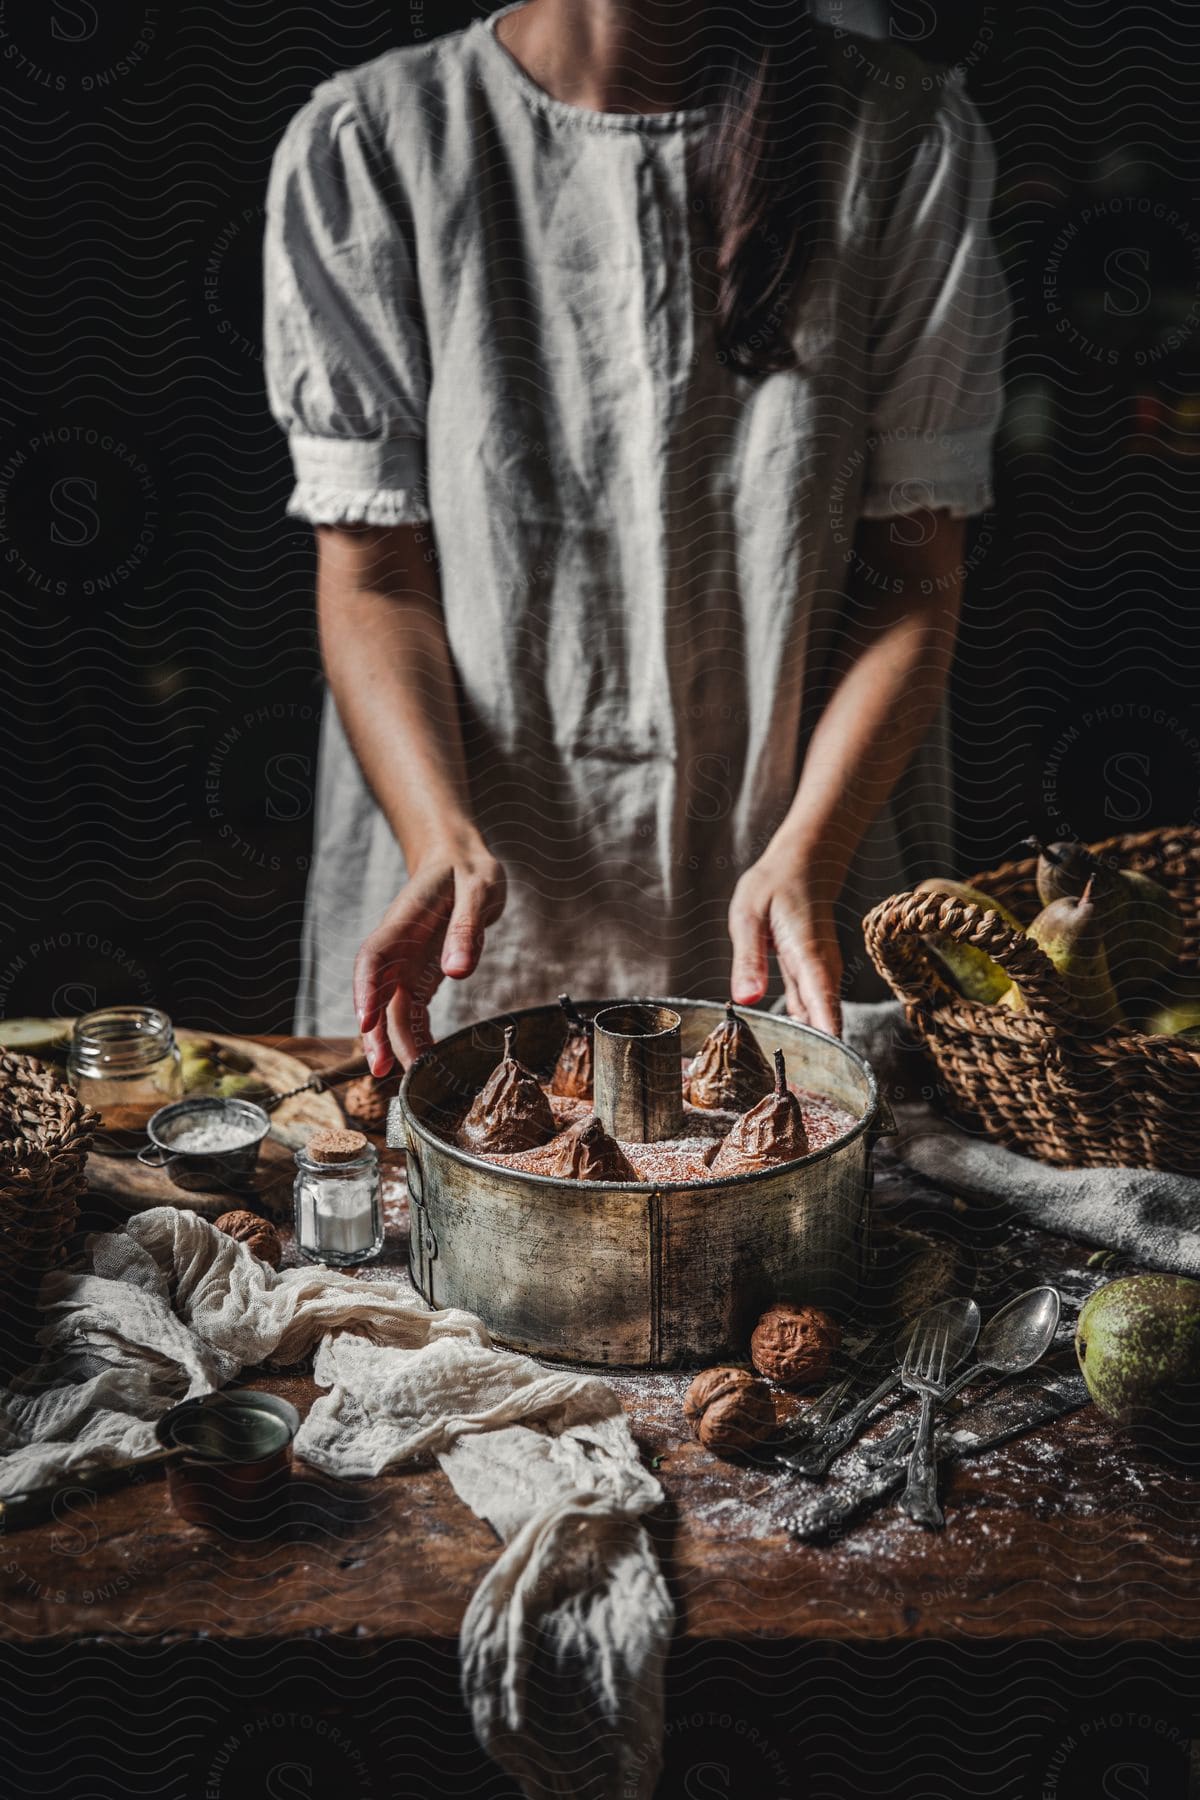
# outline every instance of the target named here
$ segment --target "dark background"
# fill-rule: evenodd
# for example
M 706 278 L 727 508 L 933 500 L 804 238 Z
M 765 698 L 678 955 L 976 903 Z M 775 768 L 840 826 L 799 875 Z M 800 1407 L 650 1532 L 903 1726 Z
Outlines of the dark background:
M 282 514 L 291 477 L 284 445 L 265 408 L 259 317 L 261 205 L 271 152 L 290 116 L 325 74 L 489 11 L 483 0 L 338 0 L 287 7 L 238 0 L 161 6 L 47 0 L 0 8 L 0 73 L 8 89 L 4 215 L 8 265 L 1 325 L 10 375 L 0 421 L 0 558 L 9 670 L 1 716 L 6 851 L 0 897 L 0 1016 L 82 1010 L 97 1003 L 154 998 L 190 1025 L 280 1031 L 290 1024 L 311 816 L 321 682 L 314 648 L 311 533 Z M 974 523 L 968 607 L 956 691 L 961 871 L 1001 861 L 1032 828 L 1088 837 L 1192 818 L 1200 804 L 1196 472 L 1200 467 L 1200 213 L 1196 190 L 1200 7 L 1035 5 L 894 0 L 891 30 L 923 55 L 958 63 L 990 122 L 1001 163 L 995 217 L 1017 308 L 995 513 Z M 825 0 L 847 25 L 883 5 Z

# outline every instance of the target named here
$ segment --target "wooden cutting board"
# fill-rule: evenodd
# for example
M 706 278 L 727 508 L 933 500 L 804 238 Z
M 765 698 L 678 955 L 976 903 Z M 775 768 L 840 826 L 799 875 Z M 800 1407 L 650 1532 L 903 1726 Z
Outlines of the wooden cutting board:
M 308 1091 L 286 1100 L 271 1114 L 271 1131 L 260 1150 L 255 1191 L 247 1196 L 257 1209 L 282 1219 L 290 1214 L 292 1184 L 295 1173 L 293 1154 L 317 1129 L 343 1127 L 346 1122 L 334 1094 Z M 165 1171 L 146 1166 L 133 1157 L 115 1157 L 92 1153 L 87 1170 L 89 1188 L 132 1213 L 163 1204 L 189 1208 L 210 1217 L 239 1206 L 239 1197 L 226 1191 L 209 1193 L 176 1188 Z M 252 1058 L 254 1073 L 278 1093 L 308 1082 L 314 1071 L 298 1059 L 278 1049 L 246 1038 L 179 1029 L 175 1034 L 180 1043 L 202 1040 L 226 1047 Z

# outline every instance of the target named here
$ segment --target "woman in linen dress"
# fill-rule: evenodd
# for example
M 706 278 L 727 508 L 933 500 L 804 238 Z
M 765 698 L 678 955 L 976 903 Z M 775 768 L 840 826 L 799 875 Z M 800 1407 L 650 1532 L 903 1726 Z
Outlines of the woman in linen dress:
M 986 227 L 993 170 L 988 140 L 959 82 L 885 47 L 813 24 L 800 0 L 685 6 L 678 0 L 529 0 L 424 46 L 396 51 L 323 84 L 291 124 L 276 155 L 267 214 L 267 332 L 270 402 L 288 433 L 297 480 L 289 511 L 317 527 L 319 623 L 327 683 L 298 1031 L 361 1034 L 377 1075 L 458 1025 L 556 995 L 693 994 L 757 1003 L 779 985 L 790 1013 L 836 1031 L 840 998 L 867 973 L 856 922 L 871 901 L 949 862 L 949 794 L 942 703 L 957 621 L 965 518 L 986 506 L 1008 308 Z

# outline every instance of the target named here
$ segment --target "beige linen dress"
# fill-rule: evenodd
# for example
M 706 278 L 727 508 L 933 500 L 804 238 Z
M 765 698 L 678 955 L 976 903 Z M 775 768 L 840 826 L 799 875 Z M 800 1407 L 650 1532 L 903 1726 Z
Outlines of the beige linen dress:
M 794 794 L 818 683 L 837 634 L 855 521 L 943 506 L 961 517 L 986 507 L 1008 305 L 986 226 L 994 166 L 987 138 L 960 84 L 873 43 L 868 57 L 846 55 L 846 33 L 827 36 L 838 99 L 828 150 L 832 236 L 815 247 L 793 328 L 800 368 L 754 381 L 714 353 L 712 251 L 696 189 L 696 156 L 707 114 L 599 115 L 549 98 L 499 44 L 493 18 L 419 48 L 399 50 L 323 84 L 289 127 L 277 153 L 268 200 L 266 325 L 271 406 L 289 436 L 297 480 L 290 512 L 315 523 L 427 524 L 438 558 L 448 637 L 458 672 L 474 818 L 509 874 L 509 903 L 471 980 L 443 985 L 431 1012 L 435 1032 L 559 993 L 725 995 L 729 981 L 728 900 L 738 874 L 762 852 Z M 351 974 L 356 948 L 405 881 L 403 859 L 326 704 L 298 1031 L 352 1032 Z M 848 928 L 872 900 L 949 861 L 950 794 L 944 730 L 939 723 L 865 843 L 841 903 Z

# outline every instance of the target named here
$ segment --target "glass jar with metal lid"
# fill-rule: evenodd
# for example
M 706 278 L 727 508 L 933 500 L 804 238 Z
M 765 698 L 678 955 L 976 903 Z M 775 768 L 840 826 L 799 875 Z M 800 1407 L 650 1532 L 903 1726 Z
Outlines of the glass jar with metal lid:
M 96 1149 L 112 1154 L 134 1154 L 145 1142 L 145 1128 L 150 1116 L 164 1104 L 180 1097 L 183 1091 L 181 1060 L 171 1020 L 163 1011 L 146 1005 L 115 1006 L 83 1015 L 76 1021 L 68 1058 L 68 1078 L 81 1099 L 101 1114 L 102 1126 L 96 1137 Z

